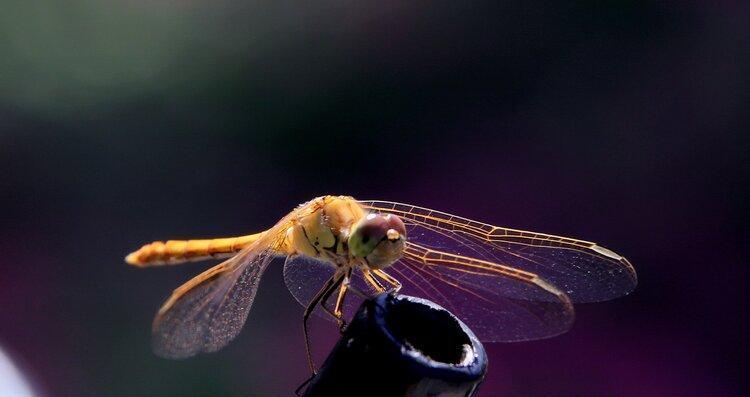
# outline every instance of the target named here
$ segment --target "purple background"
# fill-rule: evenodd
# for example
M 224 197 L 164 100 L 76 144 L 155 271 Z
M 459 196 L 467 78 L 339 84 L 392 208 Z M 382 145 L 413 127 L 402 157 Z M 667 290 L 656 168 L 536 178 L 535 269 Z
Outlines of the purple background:
M 0 341 L 43 396 L 287 396 L 306 375 L 299 307 L 284 288 L 279 263 L 269 269 L 246 327 L 236 341 L 220 352 L 181 361 L 160 360 L 149 351 L 151 316 L 169 292 L 208 264 L 146 270 L 125 267 L 122 257 L 150 240 L 247 234 L 267 227 L 299 203 L 321 194 L 345 194 L 418 204 L 501 225 L 594 240 L 628 257 L 639 271 L 640 285 L 632 295 L 610 302 L 577 306 L 577 322 L 571 332 L 551 340 L 513 344 L 488 344 L 490 370 L 479 396 L 739 396 L 747 394 L 745 317 L 748 238 L 740 213 L 746 203 L 750 35 L 748 6 L 725 2 L 709 7 L 697 2 L 575 2 L 571 4 L 515 2 L 350 5 L 332 1 L 305 5 L 276 2 L 77 1 L 65 6 L 50 0 L 35 7 L 26 2 L 10 2 L 0 20 L 0 237 Z M 322 359 L 337 334 L 334 326 L 319 320 L 314 327 L 318 358 Z

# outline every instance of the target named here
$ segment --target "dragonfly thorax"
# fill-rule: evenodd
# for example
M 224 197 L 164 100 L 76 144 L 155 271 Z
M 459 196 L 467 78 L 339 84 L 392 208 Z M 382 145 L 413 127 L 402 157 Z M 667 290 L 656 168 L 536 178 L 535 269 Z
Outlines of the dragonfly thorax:
M 347 244 L 352 226 L 360 219 L 367 215 L 364 210 L 352 197 L 338 196 L 325 196 L 313 200 L 309 205 L 313 209 L 294 220 L 293 225 L 287 232 L 287 236 L 295 253 L 301 254 L 333 262 L 338 265 L 342 265 L 348 262 L 349 254 Z
M 329 261 L 339 266 L 363 263 L 372 268 L 385 268 L 400 258 L 403 251 L 406 234 L 403 222 L 396 215 L 386 214 L 367 213 L 357 201 L 348 196 L 326 196 L 313 200 L 313 211 L 297 218 L 287 232 L 288 237 L 294 252 Z

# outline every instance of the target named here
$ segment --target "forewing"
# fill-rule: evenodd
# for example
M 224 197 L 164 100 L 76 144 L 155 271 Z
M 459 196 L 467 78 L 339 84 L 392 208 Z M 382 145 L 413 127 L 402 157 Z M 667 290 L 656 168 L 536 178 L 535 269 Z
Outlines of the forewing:
M 491 342 L 504 342 L 540 339 L 557 335 L 569 330 L 574 318 L 573 306 L 565 294 L 536 275 L 485 261 L 444 252 L 407 242 L 403 258 L 385 270 L 402 283 L 401 294 L 422 296 L 444 307 L 454 313 L 472 329 L 480 340 Z
M 591 302 L 611 299 L 628 293 L 634 289 L 637 283 L 636 272 L 627 259 L 595 243 L 557 236 L 498 227 L 437 211 L 411 205 L 384 201 L 361 201 L 364 207 L 372 211 L 391 213 L 401 217 L 407 228 L 407 239 L 428 248 L 432 248 L 454 254 L 482 260 L 532 273 L 561 289 L 575 302 Z M 527 299 L 523 296 L 514 296 L 515 290 L 499 291 L 506 296 Z

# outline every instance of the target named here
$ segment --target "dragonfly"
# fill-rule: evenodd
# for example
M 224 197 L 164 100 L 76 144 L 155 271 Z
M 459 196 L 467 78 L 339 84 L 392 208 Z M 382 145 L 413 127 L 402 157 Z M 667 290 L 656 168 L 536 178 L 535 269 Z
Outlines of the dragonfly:
M 373 200 L 360 201 L 348 196 L 322 196 L 301 204 L 266 231 L 241 237 L 151 242 L 125 257 L 126 262 L 137 267 L 165 265 L 215 258 L 228 258 L 175 289 L 158 311 L 152 325 L 152 347 L 157 355 L 169 358 L 186 358 L 202 352 L 214 352 L 224 347 L 237 336 L 246 321 L 264 272 L 274 258 L 284 257 L 284 282 L 294 298 L 304 306 L 303 327 L 307 360 L 312 374 L 317 373 L 311 352 L 308 321 L 313 313 L 336 321 L 342 330 L 346 327 L 346 319 L 358 300 L 386 292 L 407 294 L 426 298 L 451 311 L 472 329 L 479 340 L 486 342 L 506 342 L 542 339 L 565 333 L 571 326 L 574 318 L 573 303 L 603 301 L 628 294 L 637 285 L 637 275 L 631 263 L 622 256 L 595 243 L 571 238 L 495 226 L 439 211 L 397 202 Z

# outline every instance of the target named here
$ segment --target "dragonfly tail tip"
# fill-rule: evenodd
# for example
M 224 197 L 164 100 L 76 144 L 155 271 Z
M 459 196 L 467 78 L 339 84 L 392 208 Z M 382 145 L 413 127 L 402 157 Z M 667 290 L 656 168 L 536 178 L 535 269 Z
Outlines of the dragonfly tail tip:
M 137 252 L 135 252 L 128 254 L 125 258 L 125 262 L 131 265 L 138 266 L 136 267 L 141 267 L 144 265 L 143 264 L 139 259 Z

